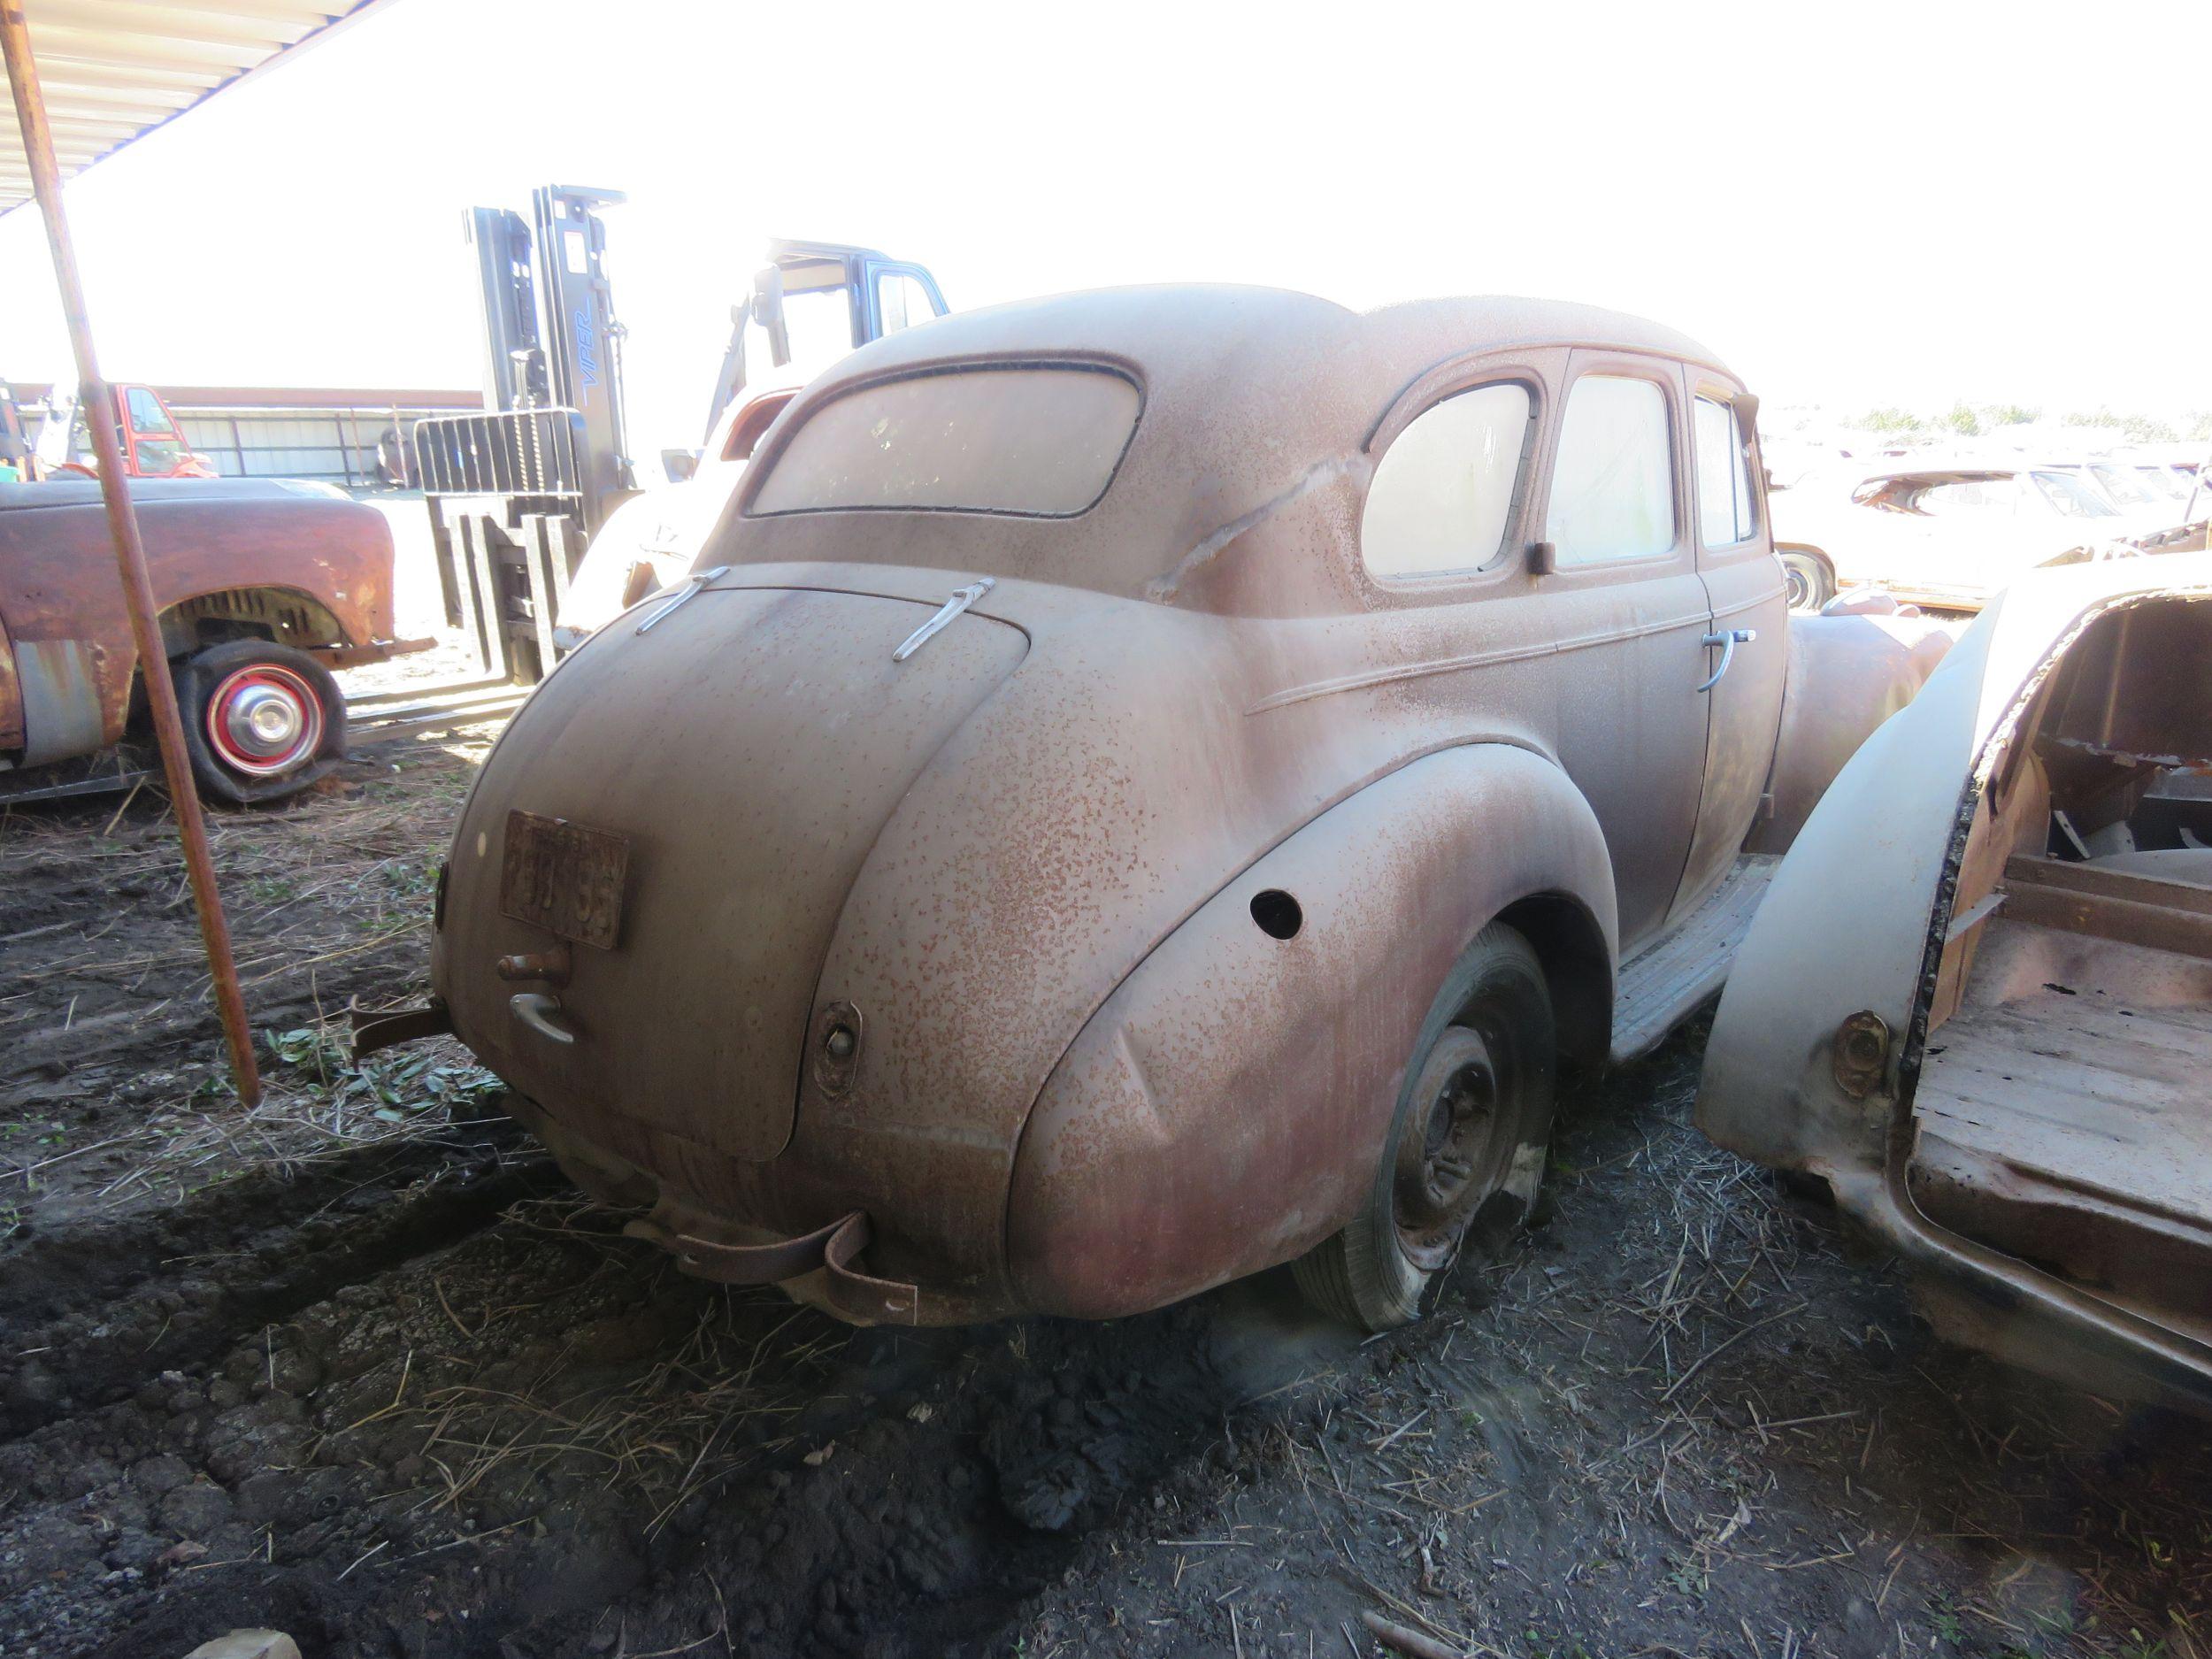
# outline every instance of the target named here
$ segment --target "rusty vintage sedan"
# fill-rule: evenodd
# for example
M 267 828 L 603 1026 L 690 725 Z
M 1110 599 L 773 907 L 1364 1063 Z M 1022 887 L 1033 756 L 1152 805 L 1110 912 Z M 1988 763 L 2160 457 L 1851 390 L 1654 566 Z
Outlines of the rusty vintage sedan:
M 1286 1262 L 1323 1308 L 1373 1328 L 1410 1319 L 1471 1230 L 1510 1225 L 1538 1191 L 1558 1067 L 1642 1051 L 1717 988 L 1770 867 L 1747 843 L 1785 838 L 1860 734 L 1911 695 L 1932 657 L 1919 623 L 1833 617 L 1791 629 L 1763 509 L 1749 394 L 1709 350 L 1662 326 L 1594 309 L 1519 300 L 1428 301 L 1360 315 L 1311 296 L 1250 288 L 1158 288 L 1067 296 L 950 318 L 863 349 L 803 392 L 774 425 L 688 579 L 603 628 L 538 689 L 492 753 L 463 815 L 440 892 L 430 1010 L 362 1036 L 367 1047 L 448 1023 L 514 1088 L 513 1107 L 588 1190 L 644 1212 L 633 1225 L 709 1278 L 783 1285 L 853 1319 L 949 1323 L 1024 1310 L 1117 1317 Z

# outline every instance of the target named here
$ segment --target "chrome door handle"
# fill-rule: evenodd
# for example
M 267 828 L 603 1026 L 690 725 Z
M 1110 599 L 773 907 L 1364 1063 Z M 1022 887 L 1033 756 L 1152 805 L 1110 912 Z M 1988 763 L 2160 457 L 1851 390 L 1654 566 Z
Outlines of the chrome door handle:
M 903 663 L 956 618 L 989 592 L 995 586 L 995 579 L 986 576 L 975 582 L 956 589 L 938 611 L 902 642 L 892 654 L 893 663 Z
M 707 584 L 727 573 L 729 567 L 726 565 L 695 572 L 686 578 L 684 591 L 676 595 L 640 624 L 635 630 L 635 634 L 641 635 L 694 596 Z
M 1718 647 L 1723 652 L 1719 664 L 1708 679 L 1696 688 L 1699 693 L 1709 692 L 1726 673 L 1732 663 L 1733 651 L 1737 644 L 1746 644 L 1755 641 L 1757 633 L 1752 629 L 1733 629 L 1709 633 L 1702 637 L 1701 645 L 1708 649 Z
M 573 1045 L 577 1040 L 576 1033 L 557 1023 L 554 1017 L 560 1013 L 562 1005 L 557 997 L 541 993 L 519 993 L 511 998 L 511 1010 L 516 1018 L 531 1030 L 554 1043 L 564 1046 Z

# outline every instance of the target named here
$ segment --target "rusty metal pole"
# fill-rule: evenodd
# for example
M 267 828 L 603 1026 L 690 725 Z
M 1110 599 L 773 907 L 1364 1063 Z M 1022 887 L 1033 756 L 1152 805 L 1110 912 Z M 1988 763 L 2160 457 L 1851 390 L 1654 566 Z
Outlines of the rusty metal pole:
M 158 626 L 156 602 L 125 472 L 110 389 L 99 373 L 77 267 L 61 199 L 61 185 L 21 0 L 0 0 L 0 39 L 35 195 L 44 223 L 76 364 L 119 572 L 211 973 L 214 994 L 241 1101 L 250 1107 L 259 1102 L 260 1087 L 238 976 L 184 738 L 179 707 Z

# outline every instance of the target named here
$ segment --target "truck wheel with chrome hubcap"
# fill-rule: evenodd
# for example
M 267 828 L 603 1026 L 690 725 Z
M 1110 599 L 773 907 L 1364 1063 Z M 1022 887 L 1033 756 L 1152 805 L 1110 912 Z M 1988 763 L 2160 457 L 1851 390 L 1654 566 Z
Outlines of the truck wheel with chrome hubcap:
M 1519 1224 L 1534 1202 L 1548 1143 L 1555 1060 L 1555 1022 L 1542 966 L 1524 937 L 1509 927 L 1485 927 L 1459 964 L 1423 1030 L 1367 1201 L 1352 1223 L 1293 1264 L 1300 1288 L 1322 1310 L 1373 1332 L 1415 1320 L 1471 1235 L 1500 1240 Z
M 235 641 L 208 649 L 189 658 L 178 672 L 180 700 L 187 741 L 203 792 L 241 803 L 276 799 L 295 793 L 321 774 L 323 761 L 344 751 L 344 700 L 330 673 L 310 657 L 290 648 L 257 641 Z

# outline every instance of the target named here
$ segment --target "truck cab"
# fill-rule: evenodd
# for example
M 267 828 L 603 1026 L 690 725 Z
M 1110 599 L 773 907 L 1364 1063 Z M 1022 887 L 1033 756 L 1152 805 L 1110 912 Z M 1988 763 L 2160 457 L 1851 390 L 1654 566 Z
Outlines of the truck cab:
M 103 417 L 114 426 L 127 474 L 142 478 L 213 478 L 219 475 L 211 458 L 192 449 L 165 400 L 152 387 L 142 384 L 109 384 L 96 399 L 85 399 L 79 388 L 58 382 L 49 391 L 32 448 L 32 472 L 38 477 L 96 474 L 88 419 Z

